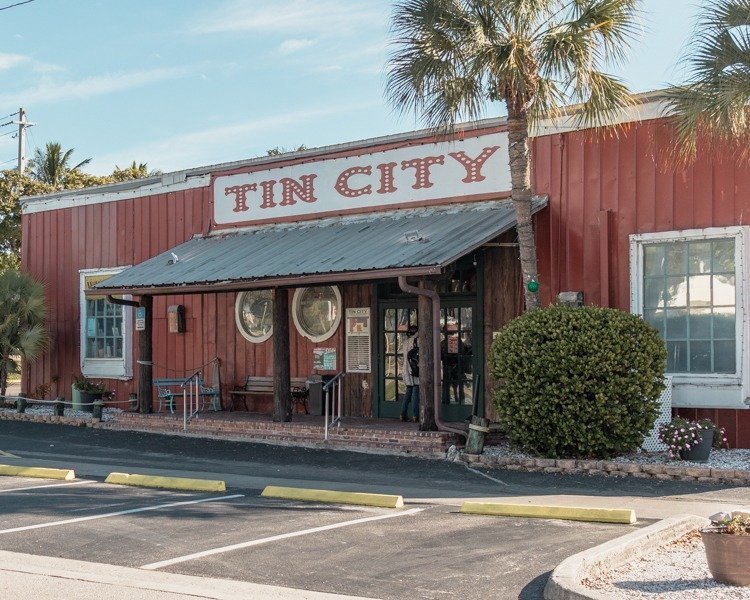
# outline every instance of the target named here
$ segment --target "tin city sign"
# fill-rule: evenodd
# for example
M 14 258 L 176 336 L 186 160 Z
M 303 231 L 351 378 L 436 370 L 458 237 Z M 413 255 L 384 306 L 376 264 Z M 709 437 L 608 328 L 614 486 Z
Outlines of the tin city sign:
M 507 132 L 497 132 L 464 139 L 412 145 L 390 150 L 216 177 L 213 184 L 214 222 L 221 225 L 277 220 L 324 214 L 339 214 L 398 205 L 438 203 L 445 200 L 464 199 L 479 196 L 486 198 L 508 194 L 511 186 L 507 149 Z

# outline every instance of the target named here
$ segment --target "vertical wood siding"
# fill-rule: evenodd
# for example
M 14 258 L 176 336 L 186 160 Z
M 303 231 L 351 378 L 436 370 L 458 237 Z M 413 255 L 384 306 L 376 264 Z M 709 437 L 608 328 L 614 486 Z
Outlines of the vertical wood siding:
M 208 230 L 210 216 L 209 187 L 115 202 L 23 215 L 23 268 L 45 284 L 50 313 L 49 324 L 53 344 L 40 358 L 27 366 L 24 391 L 33 392 L 39 385 L 51 385 L 49 395 L 70 398 L 73 375 L 80 373 L 80 308 L 79 273 L 80 269 L 133 266 Z M 261 344 L 250 343 L 238 331 L 234 317 L 236 293 L 159 296 L 154 298 L 154 377 L 181 377 L 201 368 L 209 382 L 212 376 L 211 360 L 219 358 L 223 396 L 250 375 L 272 376 L 273 338 Z M 344 319 L 333 337 L 320 344 L 313 344 L 290 326 L 291 374 L 294 378 L 312 374 L 312 349 L 317 346 L 336 347 L 341 370 L 344 362 Z M 347 414 L 371 415 L 372 376 L 353 375 L 347 379 Z M 342 285 L 343 311 L 348 306 L 369 306 L 371 285 Z M 167 308 L 175 304 L 185 305 L 186 331 L 182 334 L 168 333 Z M 134 366 L 134 379 L 123 381 L 106 379 L 120 401 L 126 401 L 129 393 L 137 391 L 137 366 Z M 137 334 L 133 336 L 133 365 L 137 356 Z
M 537 233 L 540 286 L 543 304 L 550 304 L 560 291 L 584 291 L 585 303 L 630 310 L 629 234 L 742 225 L 750 221 L 750 165 L 734 162 L 731 152 L 699 152 L 700 159 L 687 168 L 675 170 L 664 157 L 673 140 L 669 127 L 662 119 L 630 125 L 616 136 L 611 133 L 572 132 L 535 138 L 532 143 L 534 192 L 549 195 L 549 207 L 537 217 Z M 750 447 L 750 411 L 710 409 L 704 412 L 726 427 L 732 446 Z

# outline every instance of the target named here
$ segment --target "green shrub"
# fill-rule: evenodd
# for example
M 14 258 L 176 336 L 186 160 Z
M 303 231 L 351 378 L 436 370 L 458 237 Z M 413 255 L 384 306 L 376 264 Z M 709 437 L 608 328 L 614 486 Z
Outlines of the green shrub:
M 636 449 L 653 426 L 658 413 L 658 398 L 664 386 L 663 377 L 666 358 L 665 347 L 657 332 L 639 317 L 618 310 L 595 307 L 574 308 L 555 306 L 524 314 L 507 324 L 493 341 L 490 357 L 492 374 L 500 383 L 493 391 L 493 402 L 499 413 L 501 425 L 512 442 L 529 452 L 550 458 L 571 457 L 606 458 Z

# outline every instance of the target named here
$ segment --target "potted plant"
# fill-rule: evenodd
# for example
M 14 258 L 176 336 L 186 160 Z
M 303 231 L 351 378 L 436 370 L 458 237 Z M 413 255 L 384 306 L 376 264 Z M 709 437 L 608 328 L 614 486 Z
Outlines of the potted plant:
M 77 376 L 73 376 L 74 381 L 73 385 L 80 394 L 81 406 L 82 410 L 93 412 L 93 404 L 95 400 L 102 400 L 111 397 L 111 391 L 101 382 L 97 382 L 87 378 L 83 375 Z
M 682 460 L 694 462 L 704 462 L 708 460 L 712 447 L 719 448 L 726 444 L 725 432 L 724 428 L 716 426 L 710 419 L 703 419 L 698 421 L 675 417 L 668 423 L 660 427 L 658 435 L 659 440 L 666 445 L 669 456 L 673 459 L 678 456 Z
M 750 586 L 750 526 L 750 513 L 743 511 L 736 511 L 732 513 L 720 513 L 711 517 L 712 525 L 700 531 L 704 545 L 708 565 L 713 578 L 720 583 L 736 586 Z

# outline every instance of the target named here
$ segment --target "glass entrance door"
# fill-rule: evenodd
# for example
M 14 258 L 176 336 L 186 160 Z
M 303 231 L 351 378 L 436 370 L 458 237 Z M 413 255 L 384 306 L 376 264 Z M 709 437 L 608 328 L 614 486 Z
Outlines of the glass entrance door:
M 441 308 L 441 344 L 443 416 L 446 421 L 461 421 L 471 416 L 473 412 L 476 382 L 475 375 L 478 371 L 476 363 L 477 359 L 474 350 L 474 310 L 472 304 L 458 304 L 451 306 L 450 304 Z
M 441 362 L 442 384 L 442 418 L 447 421 L 461 421 L 473 415 L 475 391 L 479 357 L 474 350 L 475 315 L 474 302 L 446 299 L 441 309 Z M 385 418 L 398 418 L 405 387 L 403 381 L 404 355 L 408 350 L 406 332 L 410 325 L 419 325 L 416 302 L 403 301 L 386 301 L 381 303 L 380 318 L 381 330 L 379 348 L 380 371 L 378 395 L 378 416 Z
M 400 413 L 401 400 L 405 391 L 405 386 L 403 382 L 404 354 L 408 352 L 406 332 L 410 325 L 418 326 L 416 302 L 401 302 L 397 304 L 390 303 L 381 309 L 382 332 L 381 337 L 381 372 L 379 416 L 397 418 Z

